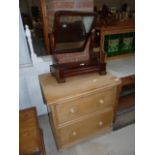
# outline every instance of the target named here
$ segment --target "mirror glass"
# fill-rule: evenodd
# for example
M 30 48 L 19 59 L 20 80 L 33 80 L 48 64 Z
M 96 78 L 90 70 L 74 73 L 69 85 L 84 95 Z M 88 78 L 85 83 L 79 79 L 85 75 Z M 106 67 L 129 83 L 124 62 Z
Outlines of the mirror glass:
M 80 12 L 78 16 L 78 14 L 68 14 L 70 15 L 64 14 L 65 15 L 61 14 L 60 16 L 56 17 L 55 22 L 55 52 L 71 52 L 82 51 L 84 48 L 90 32 L 92 28 L 94 22 L 94 18 L 95 18 L 93 14 L 89 15 L 83 15 L 85 14 L 80 15 Z

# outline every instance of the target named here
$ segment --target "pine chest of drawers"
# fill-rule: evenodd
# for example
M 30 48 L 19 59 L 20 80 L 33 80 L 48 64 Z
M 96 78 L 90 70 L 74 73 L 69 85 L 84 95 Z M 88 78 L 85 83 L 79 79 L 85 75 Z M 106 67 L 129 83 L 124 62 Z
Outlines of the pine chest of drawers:
M 75 144 L 87 138 L 100 133 L 105 133 L 111 131 L 114 113 L 115 104 L 117 99 L 117 90 L 120 83 L 119 79 L 109 74 L 102 76 L 97 73 L 92 73 L 94 74 L 89 74 L 71 77 L 67 78 L 65 83 L 57 83 L 54 77 L 49 74 L 44 74 L 39 76 L 39 79 L 43 97 L 46 105 L 47 105 L 50 119 L 51 126 L 53 131 L 57 146 L 59 150 L 63 149 L 73 144 Z

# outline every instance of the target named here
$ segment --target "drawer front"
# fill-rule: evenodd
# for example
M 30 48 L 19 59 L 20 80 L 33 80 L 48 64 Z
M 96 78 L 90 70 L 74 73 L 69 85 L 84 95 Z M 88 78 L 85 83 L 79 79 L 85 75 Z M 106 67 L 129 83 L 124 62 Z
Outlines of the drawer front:
M 57 134 L 59 141 L 59 147 L 61 148 L 65 145 L 72 144 L 85 138 L 88 136 L 92 135 L 98 132 L 103 132 L 110 131 L 112 127 L 112 123 L 113 111 L 110 109 L 105 112 L 101 113 L 78 122 L 71 125 L 69 125 L 65 127 L 63 127 L 57 130 Z
M 98 110 L 101 110 L 107 107 L 112 107 L 114 96 L 115 89 L 110 89 L 112 88 L 108 89 L 99 93 L 94 93 L 90 95 L 83 97 L 82 97 L 79 99 L 61 104 L 59 104 L 55 105 L 55 112 L 57 123 L 59 124 L 72 120 L 77 119 L 77 118 L 86 114 L 94 112 Z

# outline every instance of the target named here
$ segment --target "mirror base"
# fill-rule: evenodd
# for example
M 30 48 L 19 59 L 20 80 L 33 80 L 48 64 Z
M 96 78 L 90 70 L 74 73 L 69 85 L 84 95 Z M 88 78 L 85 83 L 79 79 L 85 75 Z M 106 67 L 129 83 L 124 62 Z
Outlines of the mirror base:
M 79 62 L 77 63 L 60 64 L 56 64 L 50 65 L 50 71 L 53 76 L 55 76 L 56 79 L 58 83 L 62 83 L 66 81 L 64 80 L 68 77 L 79 75 L 85 74 L 88 73 L 97 72 L 101 75 L 105 75 L 106 73 L 106 63 L 100 64 L 102 63 L 98 63 L 82 62 L 84 63 Z M 81 66 L 80 64 L 85 64 Z

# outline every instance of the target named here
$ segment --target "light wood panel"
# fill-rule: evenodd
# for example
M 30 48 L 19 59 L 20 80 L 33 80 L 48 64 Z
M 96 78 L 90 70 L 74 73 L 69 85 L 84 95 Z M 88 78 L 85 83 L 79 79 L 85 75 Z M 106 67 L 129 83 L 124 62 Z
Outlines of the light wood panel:
M 116 25 L 110 26 L 97 26 L 96 29 L 101 31 L 101 35 L 105 35 L 118 34 L 132 32 L 136 31 L 135 30 L 135 21 L 134 19 L 130 19 L 125 21 L 120 21 L 115 24 Z
M 32 154 L 36 154 L 39 153 L 41 155 L 45 155 L 45 150 L 44 145 L 42 132 L 39 126 L 39 123 L 37 117 L 37 113 L 35 107 L 31 108 L 30 108 L 22 110 L 19 113 L 19 151 L 20 155 Z

